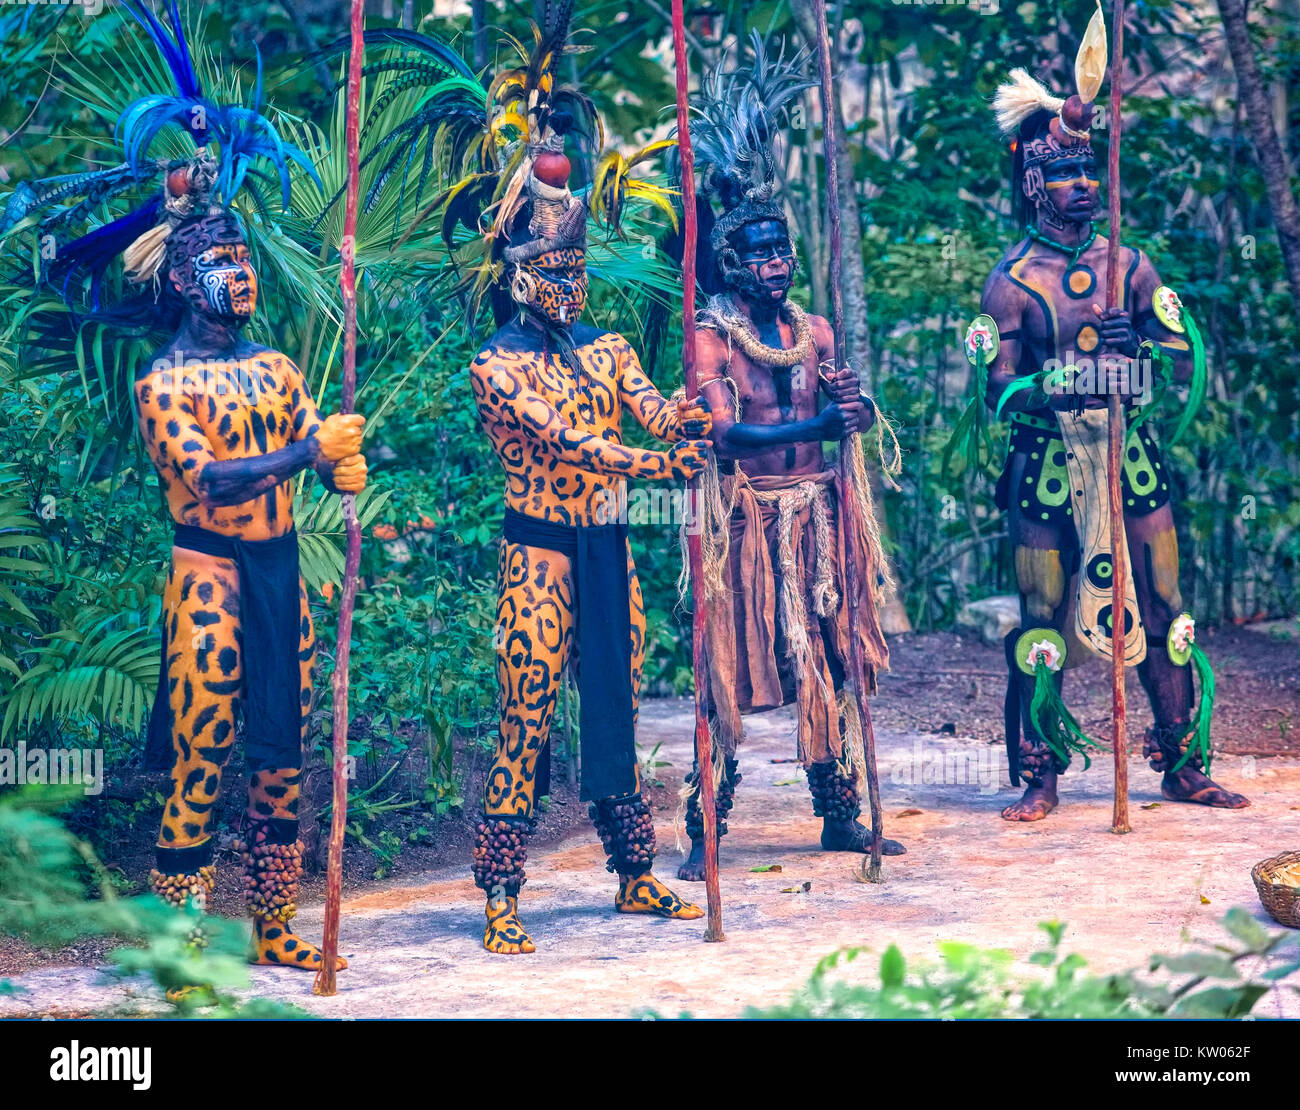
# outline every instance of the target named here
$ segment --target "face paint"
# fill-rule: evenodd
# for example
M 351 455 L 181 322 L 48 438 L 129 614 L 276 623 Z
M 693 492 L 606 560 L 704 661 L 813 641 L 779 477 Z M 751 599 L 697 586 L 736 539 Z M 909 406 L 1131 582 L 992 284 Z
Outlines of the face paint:
M 257 295 L 257 278 L 238 224 L 227 214 L 218 214 L 181 225 L 167 240 L 167 258 L 174 287 L 193 312 L 241 322 L 250 318 L 255 310 Z
M 242 319 L 250 318 L 256 305 L 257 287 L 256 276 L 251 266 L 247 247 L 242 244 L 222 244 L 210 248 L 195 258 L 193 268 L 194 280 L 203 293 L 209 307 L 214 315 Z
M 1069 151 L 1051 156 L 1036 166 L 1026 169 L 1023 185 L 1025 196 L 1037 209 L 1039 222 L 1058 227 L 1086 222 L 1094 218 L 1100 206 L 1100 189 L 1094 154 L 1088 145 L 1061 149 L 1051 139 L 1041 141 L 1047 148 Z
M 724 263 L 724 272 L 727 282 L 748 301 L 757 304 L 778 304 L 786 299 L 793 280 L 796 262 L 788 232 L 783 224 L 775 220 L 763 220 L 741 226 L 732 234 Z
M 1091 218 L 1099 203 L 1099 185 L 1094 157 L 1090 150 L 1083 149 L 1077 154 L 1052 160 L 1043 167 L 1044 185 L 1051 203 L 1064 218 L 1071 221 L 1082 221 Z
M 580 248 L 564 248 L 544 253 L 535 258 L 519 264 L 519 279 L 511 286 L 515 299 L 554 324 L 566 327 L 579 321 L 587 301 L 588 280 L 585 268 L 585 251 Z

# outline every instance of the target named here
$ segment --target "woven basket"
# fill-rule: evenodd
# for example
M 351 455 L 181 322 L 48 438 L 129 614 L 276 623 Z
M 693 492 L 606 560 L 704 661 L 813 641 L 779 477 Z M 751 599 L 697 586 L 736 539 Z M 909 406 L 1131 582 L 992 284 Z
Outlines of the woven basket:
M 1252 869 L 1251 875 L 1262 903 L 1272 918 L 1280 924 L 1294 928 L 1300 928 L 1300 887 L 1289 885 L 1274 878 L 1281 869 L 1300 863 L 1300 851 L 1291 851 L 1257 863 Z

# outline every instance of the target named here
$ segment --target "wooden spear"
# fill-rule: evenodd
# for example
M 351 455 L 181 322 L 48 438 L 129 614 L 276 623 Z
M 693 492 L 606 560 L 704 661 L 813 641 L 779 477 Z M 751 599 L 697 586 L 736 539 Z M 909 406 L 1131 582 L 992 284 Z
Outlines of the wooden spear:
M 695 740 L 697 773 L 703 819 L 707 915 L 706 942 L 724 941 L 718 869 L 718 847 L 715 784 L 712 769 L 712 738 L 709 730 L 706 697 L 708 687 L 705 636 L 708 614 L 703 575 L 702 539 L 698 528 L 688 528 L 688 559 L 693 600 L 692 645 L 695 697 Z M 673 0 L 671 13 L 675 70 L 677 137 L 681 169 L 681 185 L 684 213 L 683 284 L 683 364 L 686 396 L 692 399 L 698 396 L 695 342 L 695 314 L 697 219 L 692 147 L 689 130 L 688 82 L 689 77 L 683 0 Z M 702 512 L 698 478 L 690 481 L 690 502 L 696 513 Z
M 841 527 L 844 533 L 844 579 L 848 605 L 851 660 L 851 682 L 862 729 L 873 843 L 868 867 L 864 859 L 863 878 L 871 882 L 882 882 L 883 820 L 875 752 L 875 739 L 866 693 L 866 672 L 858 631 L 862 584 L 860 578 L 855 540 L 864 522 L 857 520 L 851 473 L 852 436 L 846 436 L 840 443 L 837 480 Z M 835 105 L 825 0 L 814 0 L 812 6 L 816 22 L 817 57 L 821 88 L 824 160 L 826 164 L 829 235 L 829 271 L 836 370 L 847 365 L 842 280 L 843 260 L 838 170 L 834 119 Z
M 341 590 L 333 688 L 332 742 L 333 752 L 332 805 L 321 965 L 312 993 L 331 996 L 337 992 L 336 969 L 348 784 L 348 710 L 350 645 L 361 552 L 361 533 L 353 494 L 341 495 L 346 531 L 345 573 Z M 355 238 L 358 208 L 360 95 L 364 44 L 364 0 L 351 0 L 351 40 L 346 98 L 346 140 L 347 182 L 341 256 L 340 285 L 344 316 L 344 343 L 341 412 L 353 412 L 356 389 L 356 332 Z
M 1112 556 L 1112 702 L 1113 748 L 1115 779 L 1112 832 L 1121 834 L 1131 832 L 1128 813 L 1128 747 L 1126 723 L 1125 653 L 1125 605 L 1127 582 L 1126 548 L 1121 479 L 1126 428 L 1124 403 L 1113 385 L 1108 392 L 1108 484 Z M 1106 298 L 1107 308 L 1120 307 L 1120 248 L 1121 214 L 1120 159 L 1124 0 L 1114 0 L 1112 28 L 1113 42 L 1109 78 L 1108 202 L 1109 214 Z

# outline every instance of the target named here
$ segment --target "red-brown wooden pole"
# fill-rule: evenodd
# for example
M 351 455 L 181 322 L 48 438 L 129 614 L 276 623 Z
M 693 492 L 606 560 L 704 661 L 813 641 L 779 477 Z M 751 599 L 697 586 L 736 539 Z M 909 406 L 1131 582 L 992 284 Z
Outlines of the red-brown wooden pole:
M 718 847 L 715 785 L 712 770 L 712 738 L 708 726 L 705 634 L 707 623 L 707 607 L 703 577 L 702 541 L 698 528 L 688 528 L 688 557 L 693 601 L 692 644 L 695 696 L 695 749 L 703 822 L 707 913 L 706 942 L 724 941 L 718 869 Z M 683 0 L 672 0 L 672 26 L 675 70 L 677 137 L 681 169 L 681 184 L 684 214 L 683 285 L 683 365 L 686 396 L 693 400 L 698 394 L 695 342 L 695 311 L 697 220 L 692 147 L 689 134 L 688 71 Z M 690 484 L 690 504 L 700 513 L 699 482 L 695 478 Z
M 353 494 L 341 495 L 346 531 L 345 573 L 341 590 L 333 688 L 332 745 L 333 749 L 332 806 L 321 966 L 312 993 L 329 996 L 337 993 L 336 968 L 341 897 L 342 864 L 347 806 L 348 705 L 350 644 L 361 553 L 361 534 Z M 355 239 L 359 188 L 359 134 L 360 96 L 364 42 L 364 0 L 351 0 L 351 41 L 346 99 L 346 137 L 347 183 L 341 255 L 340 285 L 344 315 L 344 342 L 341 411 L 349 414 L 354 408 L 356 388 L 356 331 Z
M 851 680 L 862 730 L 873 841 L 868 867 L 864 861 L 864 878 L 871 882 L 883 882 L 881 862 L 883 843 L 883 819 L 875 751 L 875 739 L 866 692 L 865 667 L 858 631 L 861 585 L 855 541 L 864 522 L 856 519 L 850 457 L 851 437 L 846 437 L 840 444 L 838 490 L 841 525 L 844 533 L 844 575 L 848 606 L 851 659 Z M 825 0 L 816 0 L 812 5 L 816 23 L 816 49 L 821 88 L 824 160 L 826 164 L 829 235 L 829 272 L 836 370 L 846 365 L 845 325 L 842 286 L 843 257 L 839 196 L 839 182 L 834 122 L 835 104 Z
M 1112 382 L 1108 397 L 1108 484 L 1112 555 L 1112 715 L 1115 782 L 1112 827 L 1114 834 L 1131 832 L 1128 813 L 1128 784 L 1125 671 L 1125 600 L 1127 581 L 1126 551 L 1121 479 L 1126 431 L 1124 405 Z M 1108 157 L 1108 200 L 1109 214 L 1106 299 L 1108 308 L 1120 307 L 1120 252 L 1121 210 L 1120 159 L 1124 0 L 1114 0 L 1112 33 L 1113 41 L 1109 78 L 1110 90 Z

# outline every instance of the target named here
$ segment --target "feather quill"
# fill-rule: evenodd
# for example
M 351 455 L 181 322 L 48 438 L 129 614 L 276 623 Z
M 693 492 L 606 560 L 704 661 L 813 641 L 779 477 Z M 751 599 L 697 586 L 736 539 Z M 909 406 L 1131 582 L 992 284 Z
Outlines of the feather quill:
M 1075 75 L 1076 89 L 1082 101 L 1089 103 L 1095 102 L 1105 76 L 1108 62 L 1108 50 L 1106 26 L 1100 0 L 1086 29 L 1075 60 Z
M 775 187 L 776 167 L 770 148 L 776 135 L 788 123 L 792 107 L 800 93 L 817 83 L 804 72 L 809 52 L 803 48 L 787 59 L 784 46 L 773 57 L 760 34 L 756 30 L 751 37 L 752 62 L 729 70 L 725 64 L 714 67 L 702 80 L 700 93 L 693 106 L 691 138 L 704 192 L 717 195 L 724 207 L 731 207 L 758 190 L 770 191 Z

